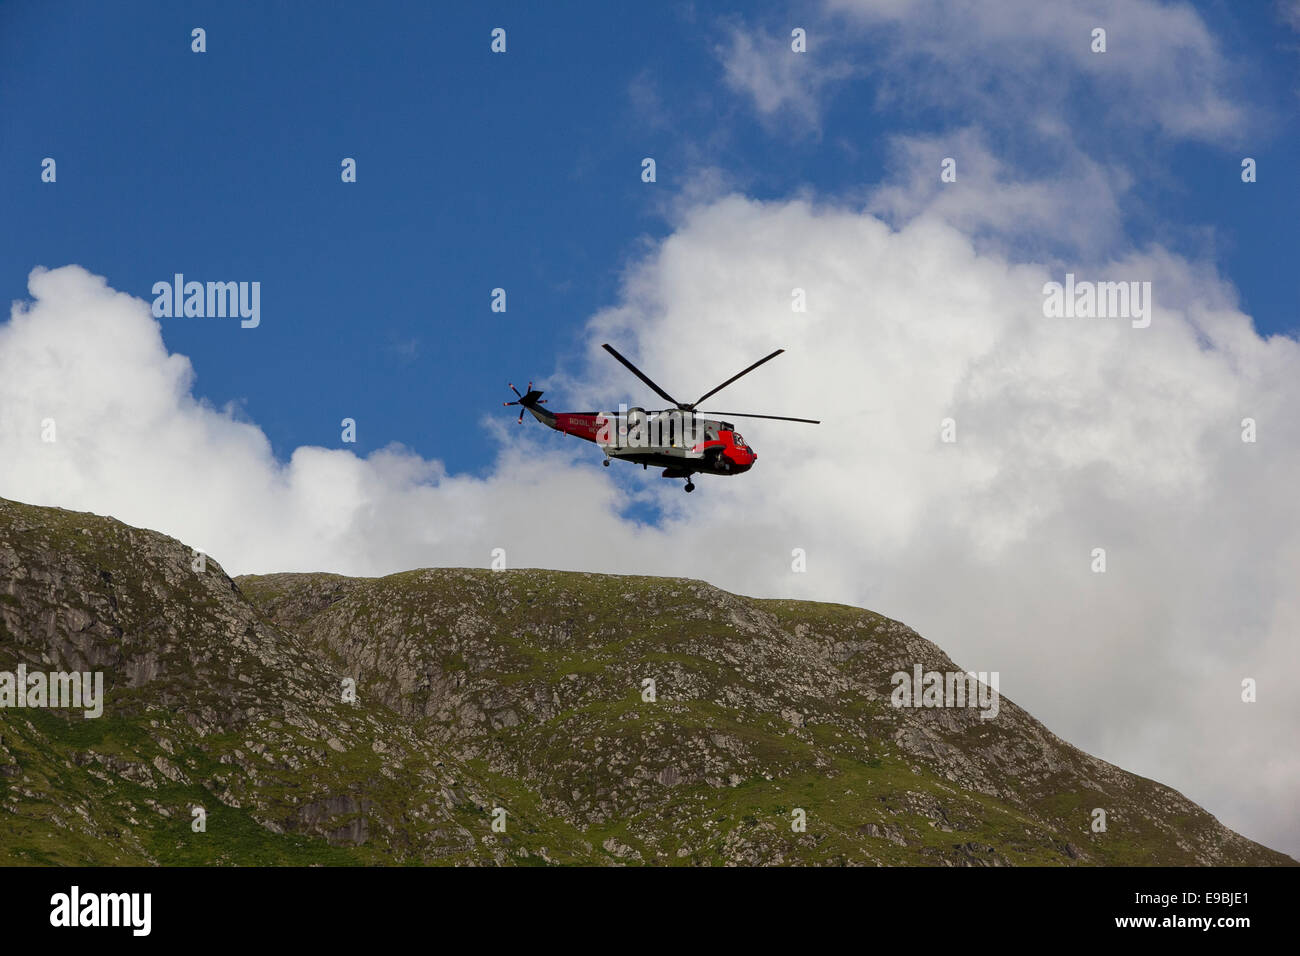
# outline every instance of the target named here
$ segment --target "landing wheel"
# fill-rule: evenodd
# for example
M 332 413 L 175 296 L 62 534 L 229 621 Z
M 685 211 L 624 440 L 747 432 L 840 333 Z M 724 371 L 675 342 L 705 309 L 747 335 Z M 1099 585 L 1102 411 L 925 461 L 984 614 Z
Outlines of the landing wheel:
M 610 462 L 608 458 L 602 461 L 603 466 L 608 467 L 610 466 Z
M 706 456 L 709 466 L 708 470 L 718 473 L 725 474 L 730 474 L 732 467 L 731 461 L 724 456 L 720 448 L 714 448 L 709 451 Z
M 688 480 L 684 487 L 685 492 L 690 493 L 695 489 L 695 485 Z

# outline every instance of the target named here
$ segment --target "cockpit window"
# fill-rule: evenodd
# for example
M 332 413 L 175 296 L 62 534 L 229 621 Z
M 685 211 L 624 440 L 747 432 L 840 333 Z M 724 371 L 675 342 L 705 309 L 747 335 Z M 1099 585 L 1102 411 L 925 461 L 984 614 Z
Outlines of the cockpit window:
M 738 433 L 733 433 L 733 440 L 735 445 L 739 447 L 745 447 L 745 442 L 742 436 Z

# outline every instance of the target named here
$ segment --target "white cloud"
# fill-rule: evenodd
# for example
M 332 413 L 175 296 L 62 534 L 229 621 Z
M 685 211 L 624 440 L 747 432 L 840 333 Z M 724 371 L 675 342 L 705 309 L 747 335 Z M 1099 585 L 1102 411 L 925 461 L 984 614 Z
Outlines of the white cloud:
M 1190 5 L 1152 0 L 1103 0 L 1082 6 L 1069 0 L 1005 0 L 996 4 L 953 4 L 932 0 L 883 3 L 872 0 L 829 0 L 827 8 L 870 30 L 887 29 L 891 66 L 909 61 L 920 69 L 895 91 L 906 100 L 915 94 L 946 106 L 979 102 L 986 115 L 1000 113 L 1018 122 L 1045 114 L 1059 115 L 1067 102 L 1077 106 L 1081 87 L 1105 103 L 1110 130 L 1118 126 L 1155 126 L 1173 136 L 1214 140 L 1240 127 L 1245 116 L 1225 89 L 1233 84 L 1233 72 L 1209 28 Z M 1107 52 L 1095 54 L 1091 48 L 1093 30 L 1106 30 Z
M 1152 0 L 1103 0 L 1082 6 L 1069 0 L 1003 0 L 997 3 L 952 3 L 945 0 L 826 0 L 820 12 L 808 16 L 809 54 L 791 55 L 787 38 L 758 28 L 729 27 L 727 43 L 719 49 L 729 87 L 746 95 L 760 116 L 794 115 L 807 127 L 819 128 L 825 98 L 839 81 L 851 76 L 870 77 L 879 102 L 909 110 L 950 110 L 964 116 L 976 108 L 984 118 L 1014 126 L 1067 116 L 1081 104 L 1102 112 L 1107 130 L 1156 128 L 1171 136 L 1216 141 L 1243 128 L 1246 115 L 1229 89 L 1241 83 L 1209 28 L 1190 5 Z M 1091 52 L 1093 29 L 1106 29 L 1107 51 Z
M 974 126 L 934 136 L 902 135 L 891 138 L 891 181 L 870 192 L 869 209 L 899 226 L 924 211 L 977 238 L 1036 252 L 1083 253 L 1095 256 L 1124 242 L 1124 209 L 1133 177 L 1126 171 L 1091 159 L 1071 143 L 1067 132 L 1057 131 L 1055 145 L 1057 163 L 1042 178 L 1033 179 L 1022 170 L 1013 169 L 990 148 L 985 135 Z M 941 164 L 948 158 L 954 161 L 956 182 L 940 181 Z
M 612 501 L 613 491 L 592 471 L 569 473 L 567 456 L 507 441 L 500 472 L 534 477 L 478 479 L 446 475 L 442 466 L 395 446 L 361 459 L 348 450 L 302 447 L 285 463 L 276 461 L 261 429 L 195 400 L 190 391 L 194 375 L 186 357 L 168 354 L 148 303 L 113 290 L 78 266 L 34 271 L 28 283 L 34 303 L 16 306 L 11 322 L 0 326 L 0 493 L 23 500 L 113 514 L 126 522 L 163 530 L 209 552 L 233 572 L 333 568 L 361 574 L 384 573 L 434 561 L 486 566 L 491 547 L 512 545 L 511 563 L 521 563 L 544 545 L 547 531 L 526 520 L 540 496 L 551 502 L 556 515 L 600 508 Z M 42 442 L 42 421 L 54 419 L 56 442 Z M 552 546 L 544 558 L 565 564 Z M 533 528 L 539 538 L 514 529 Z
M 809 40 L 805 53 L 792 50 L 793 39 L 788 32 L 775 35 L 761 29 L 748 29 L 736 23 L 723 28 L 727 39 L 714 50 L 723 67 L 723 78 L 728 88 L 749 98 L 763 121 L 797 132 L 820 131 L 820 104 L 826 90 L 856 72 L 845 60 L 817 48 L 821 38 Z

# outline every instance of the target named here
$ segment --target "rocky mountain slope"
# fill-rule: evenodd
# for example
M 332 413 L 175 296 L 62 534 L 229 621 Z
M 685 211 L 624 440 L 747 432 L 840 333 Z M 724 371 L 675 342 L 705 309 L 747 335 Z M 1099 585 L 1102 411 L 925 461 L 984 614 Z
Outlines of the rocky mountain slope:
M 1293 860 L 1235 834 L 1173 790 L 1097 760 L 1064 743 L 1005 697 L 994 720 L 970 708 L 896 709 L 890 701 L 894 671 L 958 671 L 942 651 L 896 621 L 846 606 L 737 597 L 698 581 L 537 571 L 419 570 L 368 580 L 318 573 L 229 578 L 211 558 L 196 572 L 193 551 L 174 539 L 97 516 L 0 501 L 0 671 L 103 671 L 104 715 L 32 707 L 0 709 L 0 863 L 183 864 L 229 863 L 940 864 L 1294 864 Z M 1093 808 L 1106 810 L 1106 832 L 1092 831 Z M 194 832 L 194 807 L 206 813 L 206 830 Z

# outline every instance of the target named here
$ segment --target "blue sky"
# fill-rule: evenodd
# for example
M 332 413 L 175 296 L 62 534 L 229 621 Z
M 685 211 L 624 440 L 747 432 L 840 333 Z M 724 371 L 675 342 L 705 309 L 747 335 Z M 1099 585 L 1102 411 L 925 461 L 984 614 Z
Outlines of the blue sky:
M 853 77 L 835 90 L 815 131 L 792 119 L 766 123 L 725 83 L 718 49 L 733 24 L 779 32 L 810 17 L 800 5 L 746 5 L 743 16 L 726 7 L 651 4 L 361 5 L 136 3 L 131 5 L 6 3 L 0 10 L 1 219 L 0 285 L 10 300 L 24 297 L 30 268 L 78 263 L 141 298 L 176 271 L 198 280 L 261 280 L 265 321 L 255 332 L 208 320 L 163 320 L 166 344 L 193 360 L 198 394 L 219 406 L 233 401 L 265 430 L 281 457 L 300 444 L 337 445 L 341 418 L 357 418 L 360 454 L 397 440 L 460 471 L 485 469 L 496 449 L 478 419 L 505 396 L 505 381 L 542 377 L 582 355 L 589 316 L 614 302 L 627 260 L 672 228 L 665 205 L 701 167 L 718 169 L 752 196 L 851 195 L 885 176 L 885 137 L 899 130 L 926 132 L 969 121 L 959 110 L 878 104 L 879 77 Z M 1173 249 L 1210 257 L 1237 286 L 1261 333 L 1296 331 L 1300 205 L 1288 159 L 1296 152 L 1297 39 L 1270 17 L 1215 3 L 1200 11 L 1239 70 L 1251 103 L 1272 114 L 1264 128 L 1228 143 L 1181 143 L 1099 127 L 1089 138 L 1097 155 L 1121 157 L 1138 177 L 1125 227 L 1135 245 L 1157 238 Z M 1241 155 L 1258 159 L 1261 179 L 1248 188 L 1235 181 Z M 1079 125 L 1097 121 L 1096 105 L 1083 96 L 1069 105 Z M 341 184 L 338 163 L 347 155 L 358 160 L 358 183 Z M 47 155 L 58 161 L 58 183 L 41 184 L 39 162 Z M 489 30 L 507 28 L 508 53 L 489 52 Z M 507 289 L 508 313 L 489 311 L 490 289 Z M 639 181 L 643 156 L 657 159 L 658 183 Z M 208 52 L 189 51 L 193 26 L 207 29 Z M 1027 169 L 1040 162 L 1028 144 L 1022 154 Z
M 425 566 L 486 567 L 500 548 L 511 566 L 697 577 L 740 594 L 854 603 L 908 623 L 970 669 L 1001 672 L 1003 693 L 1084 750 L 1177 788 L 1250 837 L 1299 854 L 1300 698 L 1269 680 L 1300 670 L 1300 498 L 1298 195 L 1294 170 L 1300 85 L 1300 2 L 1061 1 L 824 0 L 801 5 L 611 4 L 0 4 L 0 291 L 19 304 L 0 325 L 0 496 L 111 515 L 203 548 L 231 573 L 310 570 L 372 575 Z M 559 411 L 652 397 L 598 348 L 610 340 L 673 393 L 693 397 L 779 346 L 786 354 L 728 389 L 717 408 L 823 418 L 824 426 L 747 423 L 758 466 L 737 478 L 700 477 L 696 493 L 632 467 L 601 468 L 597 449 L 513 417 L 505 382 L 536 380 Z M 149 317 L 153 284 L 180 271 L 190 280 L 261 282 L 261 322 Z M 1071 273 L 1103 281 L 1150 281 L 1155 318 L 1141 330 L 1113 317 L 1048 318 L 1041 289 Z M 1260 678 L 1258 705 L 1238 701 L 1243 677 Z M 507 53 L 489 52 L 492 28 L 507 29 Z M 340 182 L 342 158 L 357 159 L 358 183 Z M 357 420 L 357 445 L 341 443 L 342 418 Z M 493 288 L 507 289 L 508 312 L 490 311 Z M 1241 182 L 1242 157 L 1257 161 L 1258 182 Z M 191 53 L 192 28 L 206 29 L 207 53 Z M 807 29 L 807 53 L 790 50 L 794 27 Z M 957 181 L 940 182 L 943 158 L 957 159 Z M 657 160 L 657 183 L 640 181 L 645 156 Z M 57 183 L 41 182 L 43 158 L 57 160 Z M 1104 575 L 1090 569 L 1097 546 L 1111 555 Z M 1108 30 L 1104 55 L 1088 48 L 1097 27 Z M 791 310 L 793 288 L 807 291 L 807 313 Z

